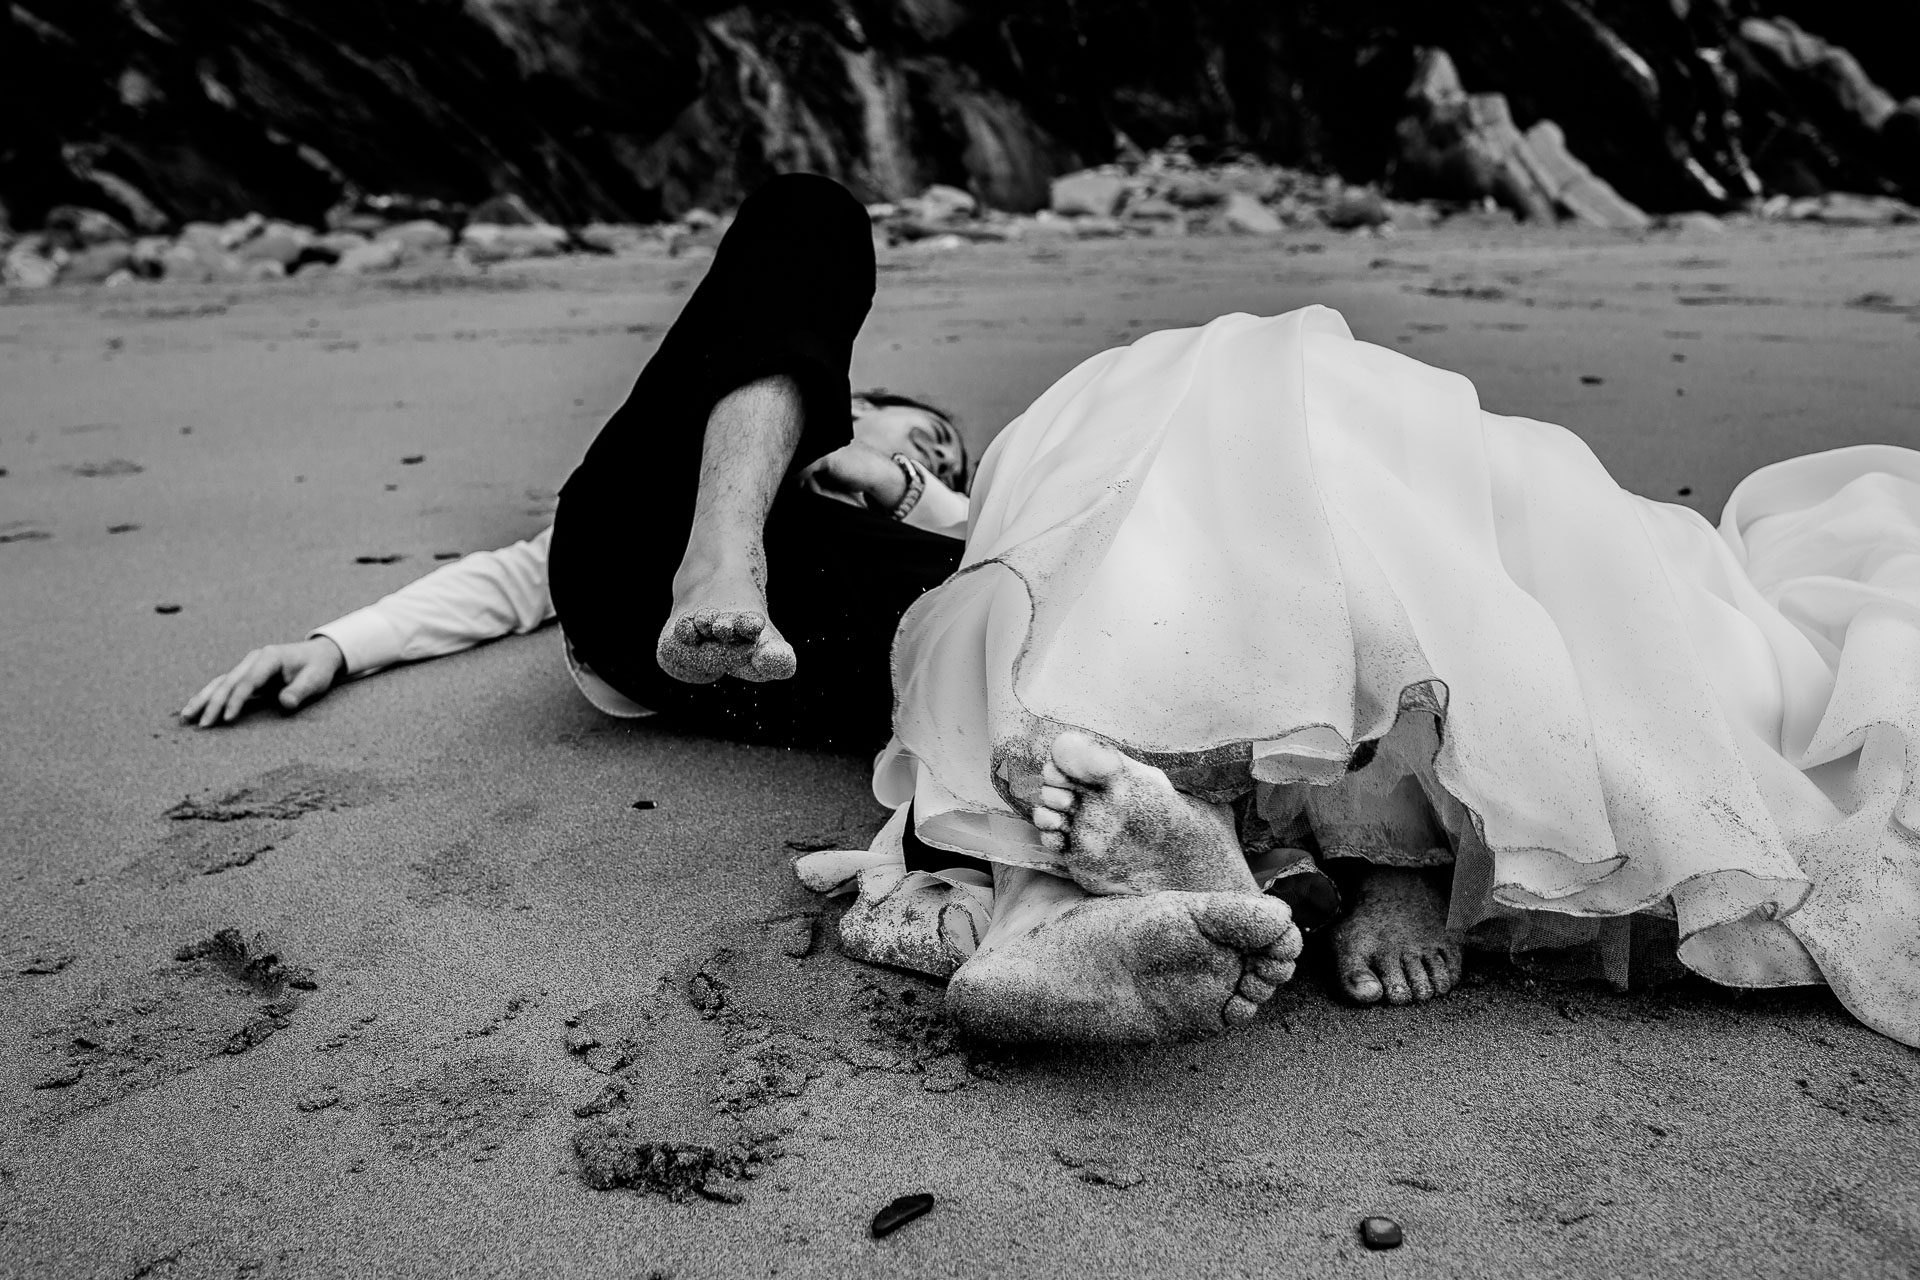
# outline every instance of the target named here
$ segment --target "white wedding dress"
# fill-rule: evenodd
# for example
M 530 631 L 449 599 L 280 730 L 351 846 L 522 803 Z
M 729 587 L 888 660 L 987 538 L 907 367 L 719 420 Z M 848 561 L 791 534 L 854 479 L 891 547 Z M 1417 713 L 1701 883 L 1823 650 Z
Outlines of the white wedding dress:
M 1166 769 L 1181 789 L 1222 800 L 1250 794 L 1279 830 L 1314 788 L 1345 779 L 1357 746 L 1418 775 L 1456 852 L 1451 923 L 1515 947 L 1587 955 L 1599 972 L 1624 980 L 1628 918 L 1663 914 L 1677 926 L 1679 960 L 1714 981 L 1748 988 L 1826 982 L 1864 1023 L 1912 1045 L 1920 1035 L 1920 453 L 1888 445 L 1834 450 L 1765 467 L 1736 488 L 1718 531 L 1691 510 L 1623 492 L 1582 442 L 1558 426 L 1484 413 L 1468 380 L 1353 338 L 1338 313 L 1317 306 L 1270 319 L 1236 314 L 1100 354 L 1066 375 L 997 438 L 980 466 L 964 568 L 907 613 L 895 644 L 896 738 L 876 764 L 875 793 L 891 807 L 912 801 L 922 839 L 997 862 L 1058 871 L 1024 814 L 1049 742 L 1071 725 Z

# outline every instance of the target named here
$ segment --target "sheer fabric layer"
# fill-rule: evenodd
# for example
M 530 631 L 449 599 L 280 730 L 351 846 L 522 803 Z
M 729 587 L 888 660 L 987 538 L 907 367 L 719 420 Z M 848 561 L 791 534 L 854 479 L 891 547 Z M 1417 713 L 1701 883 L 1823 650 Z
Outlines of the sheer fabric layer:
M 1000 862 L 1059 872 L 1024 816 L 1048 742 L 1064 727 L 1084 728 L 1167 770 L 1182 789 L 1224 800 L 1256 789 L 1259 808 L 1278 816 L 1344 776 L 1357 745 L 1373 741 L 1421 780 L 1456 851 L 1454 922 L 1526 946 L 1586 947 L 1620 978 L 1631 914 L 1671 915 L 1683 962 L 1719 982 L 1753 987 L 1827 981 L 1863 1021 L 1908 1043 L 1920 1042 L 1920 758 L 1920 453 L 1886 446 L 1845 449 L 1774 464 L 1739 485 L 1717 531 L 1692 511 L 1625 493 L 1576 436 L 1550 424 L 1483 413 L 1468 380 L 1353 338 L 1336 312 L 1314 307 L 1273 318 L 1235 315 L 1096 355 L 1057 383 L 997 439 L 981 465 L 964 568 L 907 613 L 895 645 L 896 738 L 876 764 L 875 793 L 890 806 L 914 799 L 923 840 Z

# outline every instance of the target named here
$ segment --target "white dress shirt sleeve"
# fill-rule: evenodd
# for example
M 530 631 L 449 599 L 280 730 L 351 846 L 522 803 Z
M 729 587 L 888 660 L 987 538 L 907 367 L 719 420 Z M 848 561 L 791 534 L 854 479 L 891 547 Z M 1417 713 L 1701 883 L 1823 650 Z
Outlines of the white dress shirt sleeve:
M 392 665 L 452 654 L 499 637 L 530 632 L 556 617 L 547 581 L 550 527 L 532 538 L 497 550 L 477 552 L 442 567 L 374 603 L 311 632 L 336 643 L 345 657 L 347 675 L 358 676 Z

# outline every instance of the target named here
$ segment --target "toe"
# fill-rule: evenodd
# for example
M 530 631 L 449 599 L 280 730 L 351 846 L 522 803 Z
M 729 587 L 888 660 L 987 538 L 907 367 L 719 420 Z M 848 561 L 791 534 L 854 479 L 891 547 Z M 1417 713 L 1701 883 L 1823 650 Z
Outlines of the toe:
M 1064 852 L 1066 844 L 1065 834 L 1061 832 L 1042 831 L 1040 835 L 1041 847 L 1051 853 L 1059 854 Z
M 1271 953 L 1255 954 L 1249 959 L 1247 967 L 1249 972 L 1257 976 L 1269 984 L 1277 987 L 1284 984 L 1292 979 L 1295 969 L 1294 963 L 1288 959 L 1283 959 Z
M 1071 779 L 1090 785 L 1100 785 L 1112 779 L 1123 768 L 1124 760 L 1120 753 L 1080 732 L 1069 730 L 1059 735 L 1052 745 L 1052 759 L 1056 766 Z
M 1237 994 L 1243 998 L 1256 1004 L 1264 1003 L 1271 998 L 1277 989 L 1275 985 L 1264 980 L 1251 972 L 1243 974 L 1236 987 Z
M 1259 1006 L 1236 993 L 1228 997 L 1223 1008 L 1221 1016 L 1224 1023 L 1231 1025 L 1245 1022 L 1253 1018 L 1258 1011 Z
M 1429 971 L 1433 979 L 1435 992 L 1442 995 L 1448 993 L 1459 981 L 1461 968 L 1457 954 L 1445 947 L 1428 952 L 1426 959 Z
M 1433 986 L 1422 956 L 1417 953 L 1409 953 L 1401 959 L 1401 966 L 1404 971 L 1413 999 L 1421 1003 L 1431 999 L 1434 993 Z
M 1381 958 L 1372 966 L 1384 985 L 1387 1001 L 1394 1005 L 1403 1005 L 1413 1002 L 1413 993 L 1407 982 L 1402 966 L 1394 958 Z
M 701 633 L 695 614 L 691 613 L 682 614 L 675 622 L 673 634 L 675 639 L 682 644 L 691 645 L 698 643 L 701 637 Z
M 1383 985 L 1364 958 L 1343 963 L 1340 980 L 1343 988 L 1349 997 L 1361 1003 L 1369 1004 L 1379 1002 L 1385 993 Z
M 1041 788 L 1038 799 L 1040 804 L 1063 814 L 1070 812 L 1075 806 L 1076 797 L 1074 792 L 1063 787 L 1048 785 Z
M 732 634 L 735 641 L 746 642 L 758 639 L 767 625 L 765 618 L 756 612 L 743 611 L 732 615 Z
M 1065 789 L 1071 786 L 1071 780 L 1049 759 L 1042 765 L 1041 776 L 1044 783 L 1048 786 Z
M 1064 814 L 1054 809 L 1037 805 L 1032 811 L 1032 823 L 1044 832 L 1064 832 L 1068 825 L 1068 819 Z
M 1193 896 L 1200 900 L 1192 905 L 1195 927 L 1210 941 L 1237 952 L 1269 954 L 1296 934 L 1289 909 L 1279 899 L 1249 894 L 1209 893 Z

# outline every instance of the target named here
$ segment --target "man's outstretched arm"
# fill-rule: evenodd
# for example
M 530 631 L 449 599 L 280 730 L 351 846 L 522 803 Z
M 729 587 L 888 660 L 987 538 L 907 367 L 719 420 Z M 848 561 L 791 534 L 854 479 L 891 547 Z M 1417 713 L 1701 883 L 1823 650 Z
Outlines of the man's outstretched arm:
M 236 720 L 250 701 L 279 685 L 278 705 L 290 712 L 309 702 L 341 678 L 367 674 L 395 664 L 451 654 L 502 636 L 530 632 L 555 617 L 547 577 L 549 529 L 532 539 L 493 551 L 475 553 L 433 572 L 381 600 L 317 629 L 306 640 L 254 649 L 231 670 L 210 682 L 181 709 L 181 718 L 207 728 Z

